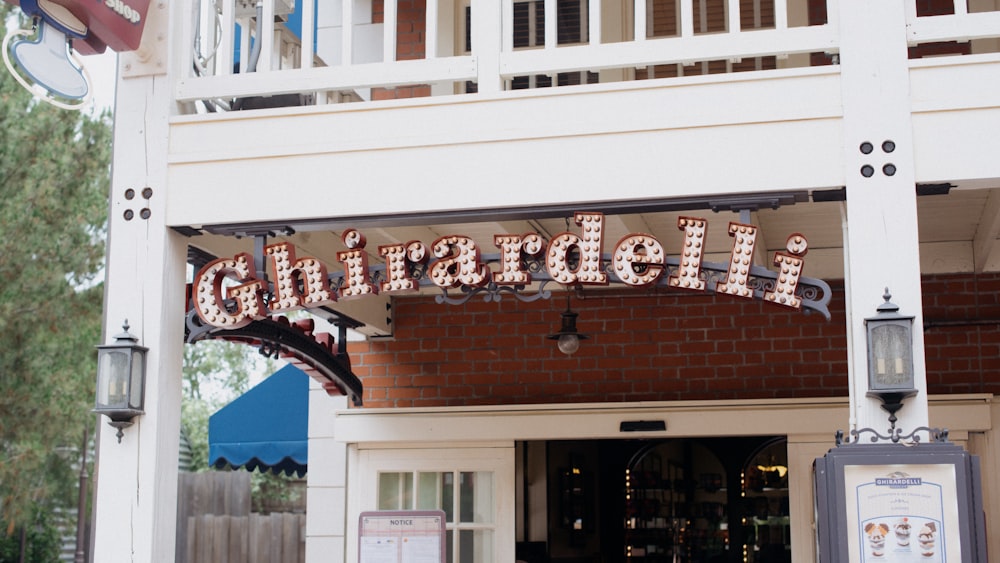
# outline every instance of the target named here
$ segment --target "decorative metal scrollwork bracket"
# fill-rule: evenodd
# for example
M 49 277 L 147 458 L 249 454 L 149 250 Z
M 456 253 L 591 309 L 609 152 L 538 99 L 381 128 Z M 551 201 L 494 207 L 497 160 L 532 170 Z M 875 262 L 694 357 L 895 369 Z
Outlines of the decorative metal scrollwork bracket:
M 911 433 L 903 434 L 901 429 L 893 426 L 887 436 L 871 428 L 865 428 L 857 430 L 851 430 L 847 438 L 841 429 L 836 432 L 835 437 L 837 446 L 860 443 L 862 434 L 871 434 L 870 443 L 888 442 L 895 443 L 919 443 L 921 439 L 918 433 L 925 431 L 929 434 L 930 442 L 939 443 L 948 443 L 948 429 L 934 428 L 923 426 L 915 428 Z

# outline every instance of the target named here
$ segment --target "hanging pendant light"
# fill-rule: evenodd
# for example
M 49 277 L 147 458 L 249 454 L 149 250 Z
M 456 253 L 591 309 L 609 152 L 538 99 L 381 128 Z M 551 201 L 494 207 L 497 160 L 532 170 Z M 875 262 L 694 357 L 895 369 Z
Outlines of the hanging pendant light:
M 586 340 L 590 336 L 578 332 L 576 325 L 577 313 L 573 312 L 570 306 L 570 292 L 567 290 L 567 306 L 566 311 L 561 314 L 561 326 L 558 332 L 548 335 L 547 338 L 551 340 L 557 340 L 557 345 L 560 351 L 568 356 L 574 353 L 578 350 L 581 340 Z

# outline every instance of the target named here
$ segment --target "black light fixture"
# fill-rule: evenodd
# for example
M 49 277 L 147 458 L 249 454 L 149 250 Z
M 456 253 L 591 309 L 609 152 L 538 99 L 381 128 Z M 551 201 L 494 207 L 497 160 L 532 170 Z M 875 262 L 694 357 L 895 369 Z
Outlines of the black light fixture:
M 579 315 L 572 311 L 570 305 L 570 292 L 567 290 L 567 306 L 566 311 L 561 314 L 561 326 L 558 332 L 548 335 L 547 338 L 551 340 L 557 340 L 557 345 L 560 351 L 567 355 L 571 355 L 577 351 L 581 340 L 585 340 L 590 337 L 585 334 L 579 333 L 576 327 L 576 319 Z
M 147 348 L 138 345 L 138 338 L 130 333 L 128 321 L 124 321 L 122 333 L 115 336 L 115 343 L 97 346 L 98 358 L 97 388 L 94 412 L 108 416 L 110 425 L 118 430 L 116 435 L 120 444 L 123 435 L 123 429 L 132 425 L 133 418 L 144 413 L 144 389 Z
M 883 296 L 885 302 L 877 307 L 877 315 L 865 319 L 867 333 L 869 390 L 865 395 L 879 398 L 882 402 L 882 408 L 890 414 L 889 421 L 895 430 L 896 414 L 902 407 L 903 400 L 918 393 L 914 383 L 912 343 L 912 328 L 914 317 L 898 314 L 899 307 L 890 301 L 891 295 L 887 287 Z

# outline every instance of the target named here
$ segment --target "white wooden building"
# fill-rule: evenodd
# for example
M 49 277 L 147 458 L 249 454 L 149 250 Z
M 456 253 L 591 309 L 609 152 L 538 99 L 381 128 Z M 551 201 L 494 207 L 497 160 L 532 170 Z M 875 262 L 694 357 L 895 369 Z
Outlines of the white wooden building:
M 358 514 L 378 508 L 379 474 L 443 469 L 483 475 L 476 502 L 486 519 L 449 528 L 491 538 L 454 551 L 477 561 L 513 562 L 515 543 L 545 536 L 544 517 L 533 521 L 524 502 L 532 493 L 533 442 L 618 438 L 621 421 L 663 417 L 678 436 L 782 435 L 788 439 L 791 561 L 815 560 L 810 463 L 832 446 L 832 431 L 885 426 L 879 401 L 868 397 L 865 318 L 873 316 L 887 286 L 901 311 L 923 324 L 922 276 L 1000 272 L 1000 136 L 1000 5 L 994 0 L 698 0 L 678 2 L 611 0 L 428 0 L 262 2 L 257 32 L 255 11 L 247 0 L 175 0 L 151 3 L 141 49 L 119 56 L 105 312 L 108 341 L 126 317 L 150 355 L 145 412 L 119 443 L 106 424 L 100 437 L 94 562 L 173 561 L 186 270 L 189 244 L 218 258 L 254 251 L 254 235 L 265 233 L 336 269 L 345 229 L 364 231 L 372 264 L 382 262 L 376 247 L 462 232 L 489 246 L 495 233 L 562 232 L 575 211 L 604 212 L 609 245 L 627 233 L 651 233 L 671 251 L 680 213 L 708 216 L 718 232 L 705 254 L 726 261 L 732 242 L 724 230 L 733 210 L 761 230 L 760 267 L 798 230 L 808 236 L 807 276 L 844 282 L 848 396 L 771 400 L 680 401 L 355 408 L 315 384 L 311 392 L 309 497 L 306 545 L 308 563 L 357 561 Z M 999 412 L 991 392 L 927 395 L 923 330 L 913 331 L 917 395 L 900 411 L 899 427 L 940 426 L 982 458 L 986 476 L 1000 469 Z M 399 297 L 384 293 L 330 306 L 355 320 L 368 337 L 392 337 L 387 308 Z M 992 476 L 985 486 L 987 517 L 1000 518 L 1000 493 Z M 986 371 L 983 389 L 995 387 L 1000 375 Z M 992 535 L 991 552 L 1000 553 L 1000 536 Z M 301 23 L 290 32 L 290 11 Z M 252 53 L 262 45 L 254 73 Z

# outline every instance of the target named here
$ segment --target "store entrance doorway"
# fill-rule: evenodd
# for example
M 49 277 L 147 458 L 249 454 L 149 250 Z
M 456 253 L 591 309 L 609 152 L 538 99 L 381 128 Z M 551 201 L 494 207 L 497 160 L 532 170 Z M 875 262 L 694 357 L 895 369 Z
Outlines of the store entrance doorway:
M 546 559 L 553 563 L 621 562 L 626 563 L 790 563 L 790 543 L 787 439 L 776 436 L 753 437 L 685 438 L 642 440 L 552 441 L 546 444 L 548 496 L 548 535 Z

